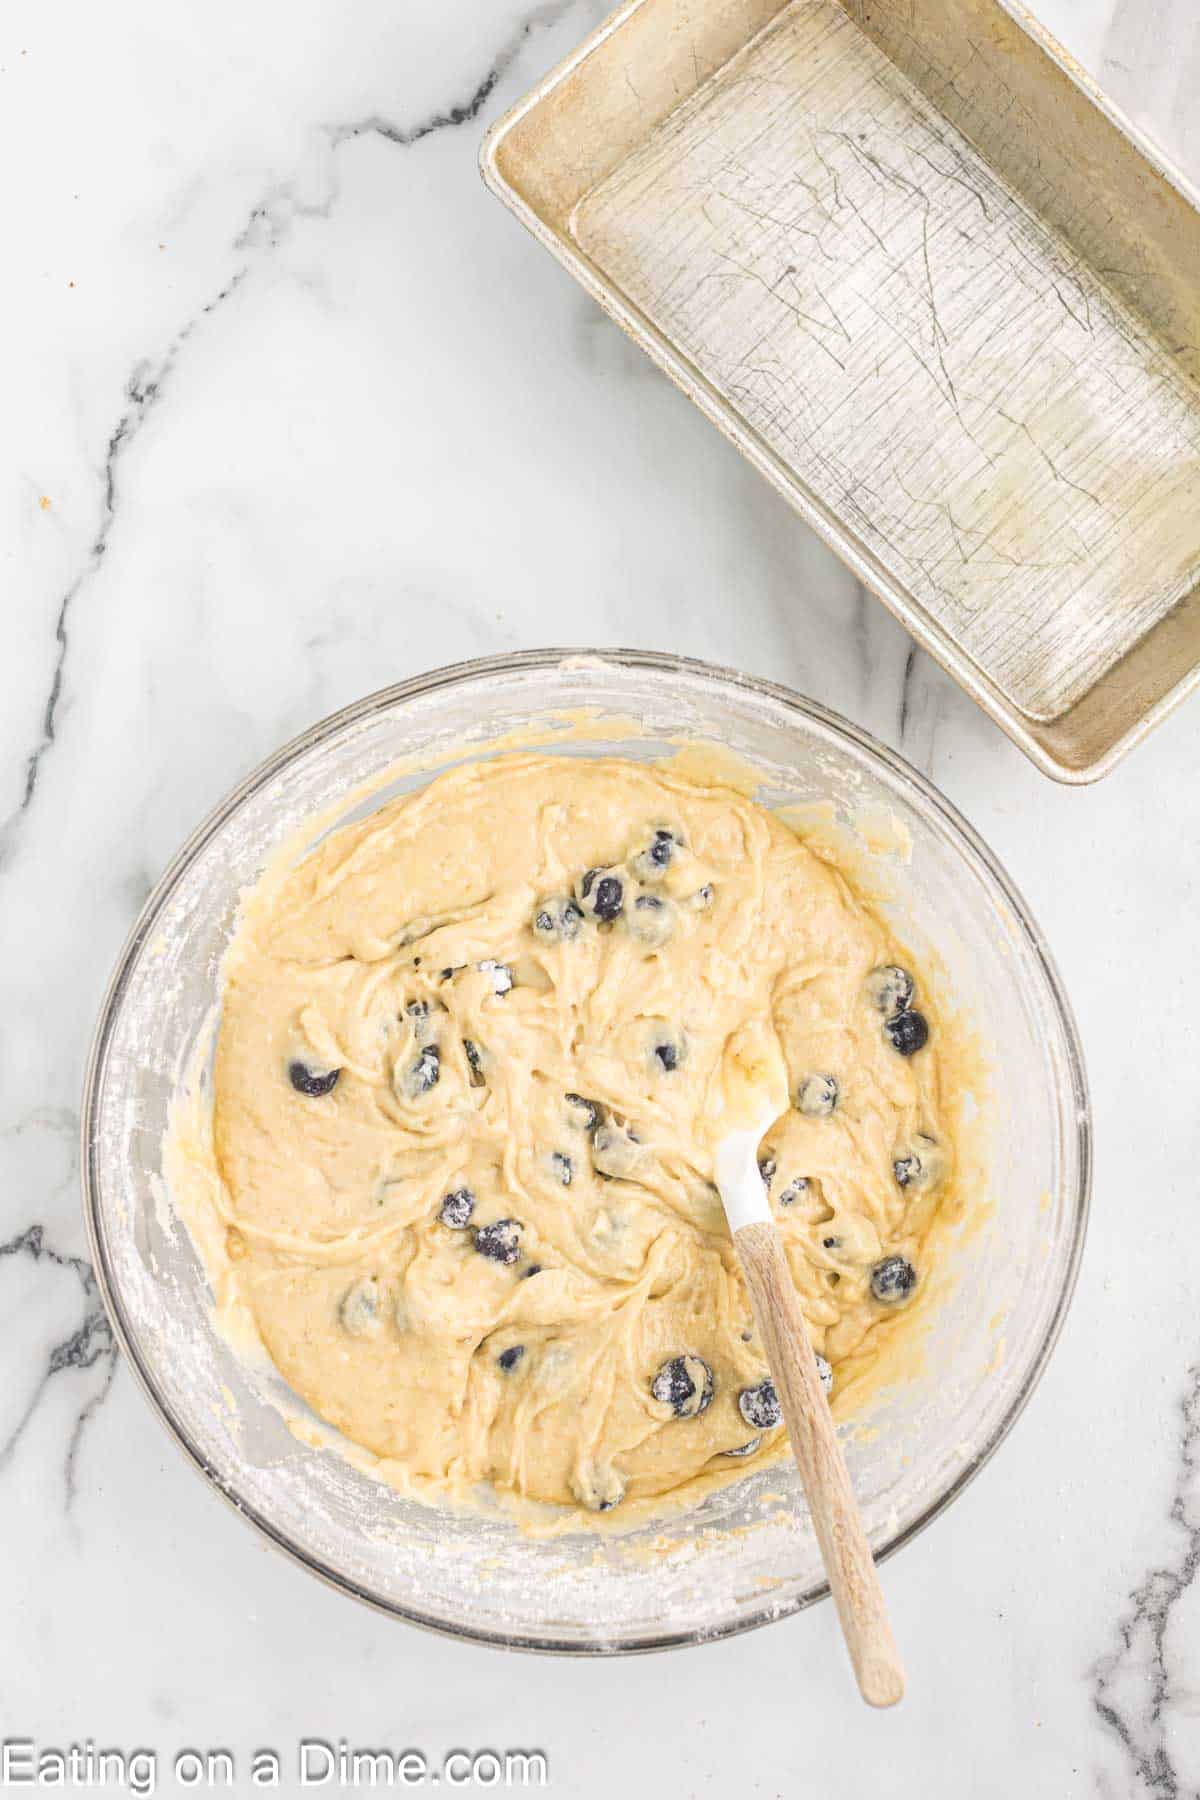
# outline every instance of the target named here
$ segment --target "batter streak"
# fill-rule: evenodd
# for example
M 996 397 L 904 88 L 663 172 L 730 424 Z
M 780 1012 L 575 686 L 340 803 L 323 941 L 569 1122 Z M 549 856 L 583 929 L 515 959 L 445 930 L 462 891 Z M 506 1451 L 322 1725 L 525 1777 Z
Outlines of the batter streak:
M 330 837 L 281 883 L 250 897 L 229 957 L 216 1065 L 214 1147 L 226 1194 L 226 1248 L 268 1353 L 293 1388 L 342 1433 L 437 1490 L 487 1482 L 524 1497 L 603 1511 L 772 1457 L 785 1436 L 715 1189 L 704 1123 L 729 1039 L 750 1022 L 774 1029 L 786 1059 L 792 1104 L 763 1139 L 760 1165 L 828 1385 L 869 1358 L 880 1329 L 922 1284 L 928 1233 L 951 1162 L 939 1105 L 937 1036 L 896 945 L 839 872 L 750 800 L 635 763 L 567 757 L 513 756 L 463 767 Z

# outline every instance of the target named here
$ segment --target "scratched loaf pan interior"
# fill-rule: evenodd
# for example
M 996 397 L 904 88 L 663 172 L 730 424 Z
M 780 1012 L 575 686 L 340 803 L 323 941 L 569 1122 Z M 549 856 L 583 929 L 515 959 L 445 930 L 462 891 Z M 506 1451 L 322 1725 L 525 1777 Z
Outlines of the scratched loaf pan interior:
M 1079 781 L 1101 773 L 1194 682 L 1200 661 L 1200 213 L 1185 184 L 1119 121 L 1048 38 L 994 0 L 894 0 L 843 6 L 831 0 L 634 0 L 496 130 L 484 161 L 490 180 L 1048 773 Z

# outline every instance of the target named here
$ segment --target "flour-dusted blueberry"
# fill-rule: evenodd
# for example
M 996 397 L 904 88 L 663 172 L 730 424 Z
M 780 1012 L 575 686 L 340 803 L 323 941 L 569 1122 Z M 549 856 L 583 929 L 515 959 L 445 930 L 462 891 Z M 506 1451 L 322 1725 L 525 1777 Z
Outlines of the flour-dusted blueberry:
M 682 838 L 669 827 L 659 827 L 655 829 L 654 840 L 647 853 L 652 863 L 659 868 L 666 868 L 672 860 L 676 847 L 682 844 Z
M 777 1160 L 773 1152 L 767 1150 L 758 1159 L 758 1169 L 765 1188 L 769 1191 L 777 1171 Z
M 293 1088 L 299 1093 L 307 1097 L 323 1097 L 332 1092 L 342 1072 L 340 1068 L 324 1071 L 312 1069 L 300 1060 L 292 1060 L 288 1066 L 288 1077 Z
M 449 1192 L 443 1197 L 438 1216 L 441 1223 L 449 1228 L 457 1230 L 465 1229 L 471 1220 L 476 1204 L 475 1195 L 468 1187 L 464 1186 Z
M 819 1353 L 815 1353 L 815 1359 L 818 1372 L 826 1397 L 830 1396 L 832 1392 L 834 1379 L 832 1365 Z
M 498 996 L 503 996 L 510 992 L 514 984 L 513 968 L 504 963 L 489 959 L 479 962 L 477 966 L 479 970 L 489 976 L 493 993 Z
M 685 1353 L 671 1359 L 660 1367 L 650 1383 L 652 1396 L 656 1401 L 670 1406 L 675 1418 L 686 1419 L 697 1417 L 706 1411 L 714 1396 L 715 1384 L 712 1370 L 703 1359 L 692 1353 Z
M 430 1002 L 423 998 L 408 1002 L 405 1007 L 405 1015 L 412 1021 L 415 1031 L 419 1031 L 423 1023 L 428 1020 L 430 1012 Z
M 536 937 L 548 944 L 570 941 L 577 937 L 584 922 L 583 913 L 572 897 L 565 895 L 554 895 L 540 901 L 535 908 L 531 922 Z
M 514 1345 L 501 1352 L 497 1358 L 498 1367 L 505 1373 L 511 1373 L 517 1366 L 525 1355 L 525 1345 Z
M 630 1175 L 642 1157 L 643 1147 L 633 1132 L 611 1120 L 600 1123 L 593 1136 L 592 1145 L 593 1164 L 597 1173 L 607 1179 L 621 1178 Z
M 745 1443 L 722 1452 L 723 1456 L 738 1459 L 746 1458 L 753 1455 L 762 1445 L 762 1435 L 757 1435 Z
M 614 869 L 592 868 L 585 873 L 578 883 L 577 896 L 583 911 L 600 923 L 610 923 L 621 914 L 624 904 L 625 888 L 621 877 Z
M 945 1166 L 944 1154 L 935 1139 L 923 1133 L 917 1133 L 908 1149 L 900 1152 L 893 1160 L 894 1179 L 901 1188 L 928 1188 L 936 1185 L 942 1177 Z
M 485 1258 L 510 1267 L 520 1259 L 521 1223 L 508 1217 L 479 1228 L 475 1234 L 475 1249 Z
M 434 1044 L 427 1044 L 421 1048 L 417 1057 L 405 1070 L 402 1080 L 403 1094 L 410 1100 L 417 1100 L 433 1089 L 439 1083 L 441 1072 L 439 1047 Z
M 664 1022 L 652 1023 L 649 1035 L 648 1053 L 651 1068 L 654 1073 L 675 1073 L 687 1059 L 687 1042 L 682 1033 L 676 1031 Z
M 659 948 L 671 938 L 675 925 L 675 910 L 671 902 L 654 894 L 641 894 L 635 899 L 633 907 L 626 915 L 626 922 L 631 936 L 638 942 L 648 948 Z
M 787 1183 L 778 1196 L 778 1204 L 782 1207 L 789 1207 L 794 1205 L 807 1194 L 810 1185 L 808 1177 L 795 1177 Z
M 897 1305 L 907 1300 L 917 1284 L 917 1273 L 911 1262 L 899 1255 L 890 1255 L 876 1264 L 871 1273 L 871 1291 L 876 1300 L 886 1305 Z
M 695 911 L 705 911 L 712 905 L 714 898 L 714 886 L 710 883 L 706 883 L 691 897 L 687 904 Z
M 897 1052 L 904 1057 L 911 1057 L 924 1047 L 929 1037 L 929 1026 L 924 1014 L 914 1010 L 906 1010 L 885 1021 L 882 1029 L 885 1036 Z
M 773 1381 L 768 1378 L 760 1383 L 742 1390 L 738 1399 L 739 1410 L 746 1423 L 754 1430 L 765 1431 L 777 1427 L 782 1421 L 782 1410 Z
M 682 841 L 673 830 L 667 827 L 657 827 L 649 844 L 632 857 L 630 865 L 633 872 L 640 881 L 650 883 L 661 880 Z
M 571 1157 L 560 1151 L 554 1151 L 551 1155 L 550 1161 L 555 1176 L 564 1187 L 570 1186 L 573 1180 L 574 1166 Z
M 604 1113 L 599 1103 L 573 1092 L 567 1092 L 564 1097 L 567 1109 L 568 1122 L 591 1135 L 603 1121 Z
M 873 969 L 867 977 L 866 990 L 869 1003 L 887 1018 L 891 1018 L 909 1008 L 915 993 L 916 984 L 910 972 L 896 965 L 882 965 Z
M 367 1276 L 354 1283 L 342 1296 L 338 1309 L 339 1323 L 348 1334 L 355 1337 L 367 1337 L 376 1335 L 382 1327 L 382 1288 L 376 1277 Z
M 484 1070 L 484 1059 L 482 1049 L 470 1038 L 462 1038 L 462 1045 L 468 1068 L 469 1083 L 473 1089 L 487 1085 Z
M 796 1107 L 805 1117 L 820 1118 L 831 1116 L 838 1103 L 839 1087 L 836 1078 L 829 1073 L 813 1073 L 802 1079 L 796 1091 Z

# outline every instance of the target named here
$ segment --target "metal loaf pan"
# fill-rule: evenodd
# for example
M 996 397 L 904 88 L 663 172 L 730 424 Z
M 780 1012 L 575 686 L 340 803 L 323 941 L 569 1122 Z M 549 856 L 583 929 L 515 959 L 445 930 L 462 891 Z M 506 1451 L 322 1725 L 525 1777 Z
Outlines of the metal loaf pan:
M 488 184 L 1048 775 L 1074 783 L 1103 775 L 1200 677 L 1200 199 L 1027 14 L 995 0 L 630 0 L 490 132 L 481 159 Z

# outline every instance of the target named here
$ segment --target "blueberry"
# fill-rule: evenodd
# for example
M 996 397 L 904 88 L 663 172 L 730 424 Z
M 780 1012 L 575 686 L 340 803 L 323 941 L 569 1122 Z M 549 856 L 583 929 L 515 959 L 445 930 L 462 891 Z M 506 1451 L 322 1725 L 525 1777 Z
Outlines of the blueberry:
M 874 1267 L 871 1274 L 871 1291 L 876 1300 L 889 1305 L 899 1304 L 907 1300 L 917 1283 L 917 1273 L 912 1264 L 902 1256 L 892 1255 L 885 1258 Z
M 468 1038 L 463 1038 L 462 1044 L 468 1067 L 470 1087 L 476 1088 L 484 1086 L 485 1082 L 482 1053 L 478 1045 Z
M 352 1336 L 361 1337 L 376 1335 L 382 1324 L 380 1313 L 381 1289 L 376 1277 L 368 1276 L 353 1284 L 343 1295 L 338 1308 L 339 1321 L 343 1329 Z
M 521 1279 L 528 1279 L 542 1272 L 542 1265 L 535 1262 L 531 1262 L 521 1271 Z
M 911 1186 L 922 1188 L 934 1186 L 941 1180 L 945 1169 L 944 1155 L 935 1139 L 924 1133 L 916 1133 L 911 1148 L 894 1159 L 893 1170 L 896 1183 L 903 1189 Z
M 907 970 L 895 965 L 883 965 L 873 969 L 867 977 L 866 991 L 869 1002 L 888 1019 L 908 1009 L 915 992 L 915 980 Z
M 407 1003 L 405 1007 L 405 1015 L 414 1022 L 414 1028 L 419 1029 L 420 1024 L 428 1019 L 430 1010 L 429 1001 L 425 999 L 419 999 Z M 454 971 L 448 971 L 444 973 L 451 973 Z
M 745 1458 L 751 1456 L 760 1448 L 762 1441 L 762 1436 L 755 1436 L 743 1445 L 722 1452 L 723 1455 L 732 1458 Z
M 693 895 L 688 903 L 694 910 L 705 910 L 713 903 L 714 891 L 712 883 L 706 883 Z
M 425 1045 L 405 1072 L 402 1085 L 405 1096 L 411 1100 L 418 1099 L 435 1087 L 440 1079 L 440 1049 L 435 1045 Z
M 796 1095 L 796 1107 L 803 1115 L 814 1118 L 827 1117 L 832 1114 L 838 1102 L 839 1088 L 835 1077 L 826 1073 L 808 1075 L 799 1084 Z
M 520 1257 L 520 1237 L 522 1228 L 519 1222 L 510 1218 L 505 1218 L 480 1228 L 475 1233 L 475 1249 L 486 1258 L 506 1266 L 514 1265 Z
M 895 1159 L 893 1163 L 893 1171 L 896 1182 L 902 1189 L 907 1187 L 917 1180 L 921 1172 L 921 1163 L 919 1158 L 912 1153 Z
M 624 885 L 619 875 L 610 870 L 592 868 L 585 873 L 578 885 L 578 895 L 585 911 L 591 914 L 598 922 L 607 923 L 616 919 L 622 911 L 624 903 Z
M 649 1047 L 649 1058 L 652 1071 L 674 1073 L 687 1059 L 687 1043 L 683 1036 L 675 1032 L 664 1021 L 652 1025 Z
M 923 1048 L 929 1038 L 929 1027 L 926 1018 L 919 1011 L 907 1010 L 884 1022 L 883 1032 L 894 1048 L 901 1056 L 910 1057 Z
M 546 943 L 552 943 L 571 940 L 577 937 L 583 922 L 583 913 L 571 896 L 555 895 L 539 902 L 533 914 L 532 927 L 536 936 Z
M 796 1177 L 786 1185 L 778 1197 L 779 1206 L 786 1207 L 794 1205 L 809 1189 L 809 1178 L 801 1177 Z
M 493 993 L 498 996 L 502 996 L 510 992 L 514 984 L 514 976 L 510 965 L 490 959 L 482 961 L 477 965 L 479 970 L 490 976 Z
M 841 1248 L 842 1240 L 836 1236 L 829 1236 L 822 1239 L 822 1247 L 828 1251 L 832 1251 Z
M 573 1164 L 569 1156 L 559 1151 L 551 1153 L 551 1164 L 559 1180 L 564 1187 L 570 1186 L 573 1178 Z
M 574 1123 L 590 1135 L 594 1133 L 603 1120 L 603 1111 L 598 1103 L 573 1092 L 568 1092 L 564 1097 L 570 1111 L 567 1116 Z
M 680 841 L 669 828 L 656 828 L 652 841 L 631 859 L 631 868 L 640 881 L 650 882 L 659 881 L 673 858 L 676 849 Z
M 705 1361 L 692 1353 L 686 1353 L 663 1363 L 650 1384 L 652 1396 L 656 1401 L 670 1406 L 675 1417 L 683 1419 L 698 1417 L 706 1411 L 713 1398 L 715 1387 L 712 1371 Z
M 456 1230 L 464 1229 L 469 1223 L 474 1211 L 476 1202 L 473 1192 L 466 1186 L 447 1193 L 443 1198 L 438 1216 L 442 1224 Z
M 915 1148 L 895 1158 L 893 1162 L 893 1173 L 898 1186 L 903 1189 L 912 1186 L 923 1187 L 929 1184 L 929 1180 L 935 1166 L 936 1148 L 932 1145 L 932 1140 L 928 1140 L 933 1154 L 928 1168 L 922 1156 Z M 927 1141 L 923 1139 L 918 1140 L 923 1143 Z
M 525 1347 L 521 1345 L 514 1345 L 501 1352 L 497 1358 L 497 1363 L 502 1372 L 509 1373 L 518 1365 L 525 1353 Z
M 773 1382 L 768 1378 L 757 1385 L 742 1390 L 738 1399 L 739 1410 L 745 1422 L 758 1432 L 776 1428 L 782 1421 L 782 1410 Z
M 302 1061 L 294 1060 L 288 1065 L 288 1076 L 292 1086 L 298 1092 L 308 1097 L 321 1097 L 330 1093 L 337 1084 L 341 1071 L 340 1067 L 326 1072 L 311 1071 Z
M 666 943 L 673 933 L 675 921 L 674 909 L 669 902 L 655 895 L 643 894 L 636 898 L 632 912 L 626 915 L 629 932 L 638 942 L 650 948 L 656 948 Z
M 758 1168 L 765 1188 L 769 1191 L 773 1180 L 777 1172 L 777 1161 L 772 1152 L 768 1151 L 758 1158 Z
M 833 1369 L 828 1360 L 819 1353 L 815 1353 L 816 1365 L 823 1389 L 827 1398 L 831 1395 L 833 1387 Z

